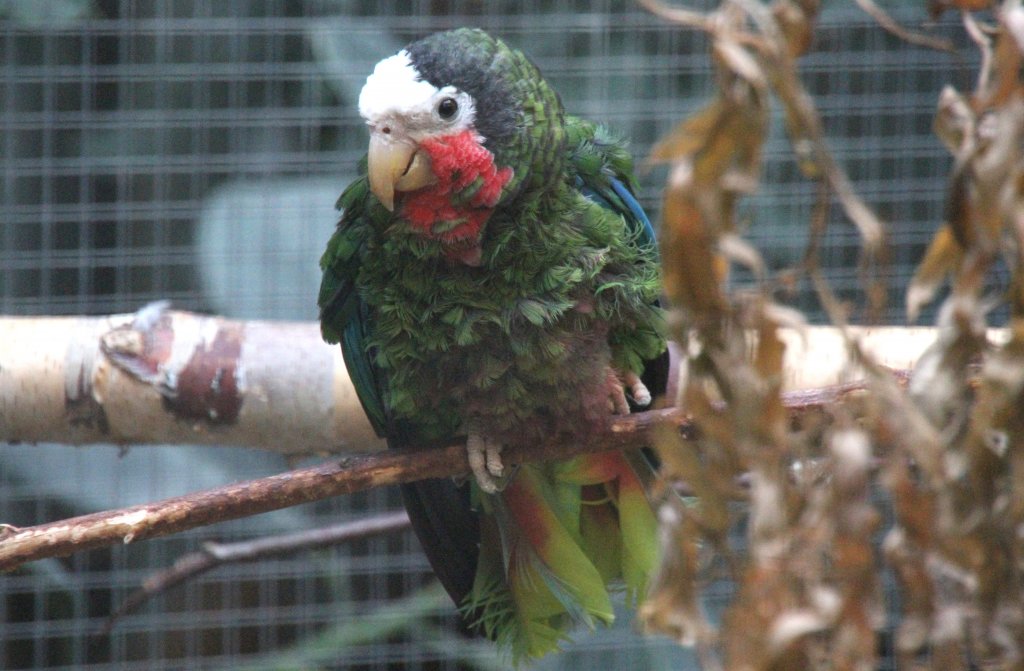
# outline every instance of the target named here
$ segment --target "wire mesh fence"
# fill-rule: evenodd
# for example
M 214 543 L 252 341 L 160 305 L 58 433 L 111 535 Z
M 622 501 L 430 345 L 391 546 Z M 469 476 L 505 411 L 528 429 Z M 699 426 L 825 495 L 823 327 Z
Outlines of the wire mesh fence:
M 170 299 L 176 307 L 246 318 L 315 319 L 316 261 L 335 220 L 333 204 L 365 150 L 366 134 L 354 108 L 358 92 L 373 63 L 424 33 L 464 25 L 482 26 L 528 52 L 560 92 L 568 110 L 604 123 L 630 140 L 636 157 L 710 95 L 711 78 L 706 41 L 619 0 L 542 2 L 414 1 L 25 0 L 0 4 L 0 312 L 11 315 L 130 312 L 153 300 Z M 466 668 L 501 665 L 488 647 L 454 634 L 452 607 L 434 587 L 414 539 L 408 534 L 370 540 L 311 554 L 225 568 L 161 597 L 104 634 L 105 617 L 145 576 L 209 539 L 232 540 L 330 522 L 399 506 L 395 494 L 381 491 L 293 509 L 166 539 L 39 562 L 0 578 L 0 668 Z M 956 26 L 940 22 L 931 29 L 965 47 L 953 55 L 914 47 L 884 32 L 850 3 L 829 2 L 802 71 L 819 106 L 831 145 L 861 194 L 889 223 L 886 321 L 903 321 L 902 294 L 925 244 L 943 216 L 942 194 L 951 160 L 930 129 L 938 92 L 946 82 L 968 89 L 976 63 Z M 247 451 L 173 447 L 99 448 L 0 445 L 0 521 L 23 525 L 167 496 L 286 468 L 281 458 Z M 741 218 L 773 269 L 800 261 L 816 187 L 799 177 L 780 120 L 767 147 L 763 189 L 746 202 Z M 615 632 L 582 637 L 584 643 L 539 668 L 685 668 L 694 658 L 666 641 L 645 641 L 631 632 L 627 617 Z M 822 265 L 839 295 L 859 306 L 862 287 L 857 233 L 834 211 L 822 247 Z M 656 214 L 664 171 L 656 168 L 642 175 L 642 201 Z M 786 298 L 816 319 L 821 316 L 808 286 L 796 284 Z M 911 24 L 924 20 L 924 8 L 902 7 L 895 16 Z M 719 608 L 730 588 L 724 584 L 709 592 L 709 608 Z

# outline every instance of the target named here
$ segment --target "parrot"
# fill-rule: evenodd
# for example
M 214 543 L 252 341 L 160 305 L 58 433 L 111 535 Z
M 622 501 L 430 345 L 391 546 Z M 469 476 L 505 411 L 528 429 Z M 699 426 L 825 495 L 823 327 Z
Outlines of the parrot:
M 457 605 L 466 629 L 492 639 L 518 662 L 560 649 L 578 624 L 592 628 L 613 621 L 612 595 L 619 590 L 633 606 L 642 598 L 658 562 L 657 521 L 648 491 L 654 468 L 640 451 L 587 454 L 552 463 L 505 464 L 502 449 L 557 438 L 584 442 L 614 416 L 650 405 L 667 385 L 666 318 L 660 303 L 661 279 L 655 230 L 637 199 L 632 160 L 625 146 L 602 127 L 566 113 L 560 98 L 525 54 L 480 29 L 463 28 L 426 36 L 377 63 L 358 96 L 358 110 L 369 129 L 369 146 L 356 178 L 339 197 L 340 220 L 320 260 L 322 279 L 318 300 L 321 331 L 327 343 L 340 344 L 350 378 L 370 422 L 391 448 L 442 446 L 465 440 L 471 477 L 427 480 L 401 485 L 403 503 L 434 572 Z

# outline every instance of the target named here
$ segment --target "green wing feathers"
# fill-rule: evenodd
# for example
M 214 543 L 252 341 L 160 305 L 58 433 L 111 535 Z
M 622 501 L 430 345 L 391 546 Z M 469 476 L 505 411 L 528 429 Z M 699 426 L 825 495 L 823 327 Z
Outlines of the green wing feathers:
M 363 221 L 365 201 L 370 196 L 366 177 L 362 177 L 351 184 L 343 193 L 336 204 L 344 213 L 320 260 L 322 275 L 318 301 L 322 334 L 327 343 L 339 343 L 346 327 L 355 316 L 358 299 L 356 284 L 362 248 L 369 230 Z
M 379 435 L 386 435 L 389 422 L 384 398 L 383 379 L 372 360 L 369 345 L 369 318 L 366 305 L 359 295 L 357 281 L 363 253 L 371 230 L 370 209 L 374 205 L 366 178 L 365 164 L 361 167 L 364 175 L 352 183 L 343 193 L 336 204 L 344 212 L 320 260 L 322 276 L 318 300 L 322 337 L 329 343 L 341 343 L 343 356 L 351 380 L 371 424 Z
M 605 267 L 594 292 L 607 312 L 605 316 L 613 326 L 609 336 L 614 365 L 620 370 L 641 373 L 646 362 L 655 360 L 664 350 L 666 327 L 663 313 L 658 304 L 661 286 L 656 237 L 651 224 L 635 196 L 637 187 L 633 174 L 632 158 L 622 142 L 616 140 L 602 127 L 575 117 L 569 117 L 566 122 L 571 148 L 570 162 L 576 174 L 575 184 L 580 194 L 588 200 L 587 220 L 589 232 L 616 254 Z

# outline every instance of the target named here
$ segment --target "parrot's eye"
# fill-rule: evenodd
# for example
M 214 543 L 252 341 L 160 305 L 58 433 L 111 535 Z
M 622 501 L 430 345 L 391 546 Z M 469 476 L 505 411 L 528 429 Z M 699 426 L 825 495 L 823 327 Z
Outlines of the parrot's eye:
M 438 114 L 442 119 L 447 121 L 453 119 L 458 112 L 459 107 L 457 102 L 454 98 L 446 97 L 439 102 L 437 109 Z

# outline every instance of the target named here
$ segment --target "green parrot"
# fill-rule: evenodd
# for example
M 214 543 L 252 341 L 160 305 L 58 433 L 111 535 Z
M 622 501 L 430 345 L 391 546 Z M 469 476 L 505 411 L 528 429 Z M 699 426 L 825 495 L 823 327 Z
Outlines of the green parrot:
M 360 176 L 337 201 L 343 214 L 321 260 L 320 320 L 325 340 L 340 344 L 351 378 L 370 421 L 391 446 L 445 445 L 464 437 L 474 478 L 427 480 L 403 486 L 403 500 L 428 559 L 470 628 L 495 640 L 518 661 L 556 650 L 574 625 L 612 622 L 611 589 L 624 589 L 632 602 L 642 597 L 657 560 L 656 521 L 643 484 L 652 472 L 639 454 L 607 453 L 582 456 L 561 462 L 505 466 L 501 448 L 557 437 L 584 442 L 614 414 L 649 405 L 668 380 L 664 316 L 658 304 L 660 278 L 654 230 L 637 201 L 628 152 L 598 126 L 565 113 L 559 97 L 525 55 L 479 29 L 462 29 L 427 36 L 377 64 L 361 92 L 358 107 L 370 130 L 369 150 Z

